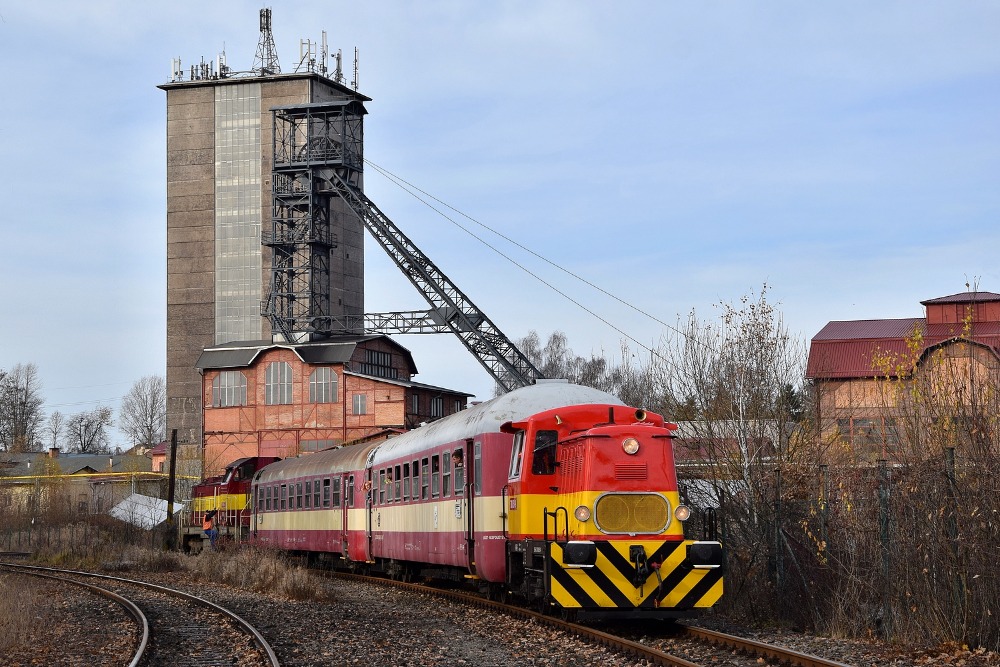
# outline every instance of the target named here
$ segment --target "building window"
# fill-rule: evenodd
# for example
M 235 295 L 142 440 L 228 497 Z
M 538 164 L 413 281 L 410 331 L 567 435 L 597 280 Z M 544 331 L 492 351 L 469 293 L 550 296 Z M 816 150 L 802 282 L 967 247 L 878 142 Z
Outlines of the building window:
M 388 352 L 366 349 L 365 361 L 360 365 L 360 371 L 362 374 L 392 379 L 398 379 L 398 370 L 392 364 L 392 354 Z
M 420 410 L 419 411 L 420 403 L 420 398 L 418 394 L 413 394 L 410 398 L 410 412 L 413 414 L 419 414 Z
M 430 416 L 433 418 L 444 417 L 443 398 L 441 397 L 435 397 L 431 399 Z
M 353 397 L 353 414 L 358 415 L 362 415 L 367 414 L 367 398 L 366 394 L 355 394 Z
M 462 409 L 462 403 L 460 399 L 455 399 L 454 404 L 454 412 L 460 412 Z
M 322 440 L 304 440 L 300 441 L 299 450 L 301 452 L 315 452 L 330 448 L 338 444 L 338 440 L 328 439 Z
M 247 384 L 245 376 L 239 371 L 221 371 L 212 381 L 212 407 L 243 406 L 247 404 Z
M 269 405 L 292 404 L 292 373 L 290 364 L 286 362 L 273 362 L 268 365 L 266 370 L 265 403 Z
M 310 376 L 309 393 L 309 399 L 310 403 L 333 403 L 337 401 L 337 377 L 333 369 L 326 367 L 315 369 Z

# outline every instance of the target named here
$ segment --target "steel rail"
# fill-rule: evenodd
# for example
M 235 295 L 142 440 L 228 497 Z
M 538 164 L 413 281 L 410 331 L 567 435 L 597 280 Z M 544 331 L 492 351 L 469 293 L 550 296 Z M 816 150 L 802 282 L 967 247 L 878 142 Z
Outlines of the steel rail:
M 135 580 L 88 572 L 36 566 L 18 565 L 3 563 L 2 566 L 14 569 L 44 571 L 98 578 L 126 584 L 137 585 L 167 595 L 182 598 L 208 608 L 229 618 L 239 628 L 250 635 L 256 645 L 266 656 L 271 667 L 280 667 L 280 663 L 273 649 L 267 641 L 254 626 L 232 611 L 208 600 L 186 592 L 146 582 Z
M 132 601 L 112 591 L 91 584 L 67 577 L 29 570 L 30 566 L 11 565 L 6 563 L 0 563 L 0 566 L 22 574 L 56 581 L 70 583 L 87 589 L 99 595 L 112 600 L 121 606 L 132 618 L 138 622 L 141 628 L 141 639 L 132 659 L 127 667 L 137 667 L 145 658 L 149 647 L 150 633 L 150 626 L 147 618 L 140 608 Z
M 846 664 L 785 648 L 702 628 L 679 624 L 684 629 L 685 633 L 697 639 L 711 643 L 726 646 L 750 653 L 779 660 L 784 664 L 800 667 L 851 667 Z
M 430 594 L 470 605 L 493 610 L 518 618 L 529 619 L 582 637 L 602 646 L 608 647 L 647 661 L 651 664 L 678 667 L 700 667 L 699 665 L 653 648 L 585 626 L 568 622 L 524 608 L 486 599 L 472 594 L 356 574 L 333 572 L 333 576 L 387 586 L 392 586 L 418 593 Z
M 699 665 L 648 646 L 585 626 L 565 621 L 520 607 L 489 600 L 467 593 L 361 575 L 335 572 L 335 576 L 384 585 L 395 586 L 420 593 L 428 593 L 463 603 L 490 609 L 521 618 L 528 618 L 588 639 L 594 642 L 646 660 L 652 664 L 685 667 L 699 667 Z M 778 646 L 679 623 L 685 634 L 699 641 L 733 648 L 746 653 L 764 658 L 773 658 L 784 664 L 799 667 L 851 667 L 845 664 Z

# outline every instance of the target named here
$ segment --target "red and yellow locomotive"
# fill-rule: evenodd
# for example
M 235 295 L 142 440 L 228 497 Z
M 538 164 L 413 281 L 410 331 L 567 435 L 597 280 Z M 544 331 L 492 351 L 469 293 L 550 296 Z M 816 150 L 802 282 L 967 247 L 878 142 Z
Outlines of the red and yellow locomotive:
M 695 614 L 716 604 L 723 592 L 721 543 L 686 539 L 682 527 L 690 512 L 679 500 L 671 442 L 674 425 L 665 423 L 662 417 L 631 408 L 604 392 L 565 383 L 543 382 L 510 393 L 383 442 L 356 445 L 274 463 L 258 471 L 253 483 L 251 539 L 284 549 L 325 556 L 344 566 L 382 571 L 397 577 L 431 576 L 472 579 L 493 595 L 513 594 L 537 605 L 585 616 L 670 618 Z
M 226 466 L 223 475 L 208 478 L 192 487 L 191 504 L 179 528 L 181 548 L 186 552 L 199 552 L 208 541 L 203 528 L 206 513 L 215 510 L 214 524 L 220 538 L 239 542 L 246 538 L 250 527 L 250 493 L 253 476 L 265 466 L 280 460 L 276 457 L 250 457 L 236 460 Z

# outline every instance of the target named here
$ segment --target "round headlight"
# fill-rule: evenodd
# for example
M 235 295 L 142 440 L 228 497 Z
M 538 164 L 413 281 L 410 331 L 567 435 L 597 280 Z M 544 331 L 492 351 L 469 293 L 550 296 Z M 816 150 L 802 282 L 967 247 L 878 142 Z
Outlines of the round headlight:
M 590 519 L 591 513 L 589 507 L 581 505 L 576 508 L 574 512 L 574 516 L 578 521 L 585 522 Z
M 685 521 L 689 519 L 691 514 L 690 508 L 684 505 L 678 505 L 674 512 L 675 517 L 680 521 Z
M 632 455 L 636 454 L 639 449 L 639 441 L 634 438 L 628 438 L 623 441 L 622 445 L 623 449 L 627 454 Z

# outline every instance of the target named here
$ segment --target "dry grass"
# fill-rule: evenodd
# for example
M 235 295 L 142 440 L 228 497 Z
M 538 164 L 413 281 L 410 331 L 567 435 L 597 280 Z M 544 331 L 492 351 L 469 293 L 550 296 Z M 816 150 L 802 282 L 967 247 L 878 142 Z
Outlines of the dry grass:
M 18 577 L 16 581 L 10 575 L 0 575 L 0 654 L 10 655 L 14 650 L 31 640 L 33 628 L 47 626 L 50 621 L 50 609 L 35 582 L 29 577 Z
M 329 588 L 324 580 L 314 572 L 295 564 L 287 557 L 275 550 L 245 546 L 238 549 L 232 549 L 222 552 L 203 552 L 197 556 L 184 560 L 184 567 L 202 580 L 223 583 L 240 588 L 261 592 L 269 592 L 292 600 L 330 600 Z

